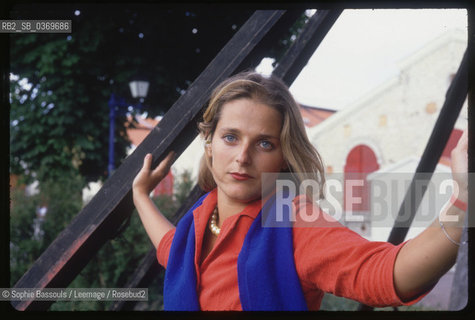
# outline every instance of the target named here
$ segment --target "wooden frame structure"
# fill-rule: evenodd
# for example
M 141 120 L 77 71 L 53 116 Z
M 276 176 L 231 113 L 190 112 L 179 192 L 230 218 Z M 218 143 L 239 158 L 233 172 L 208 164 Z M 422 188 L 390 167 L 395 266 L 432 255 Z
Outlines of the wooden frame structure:
M 48 288 L 67 287 L 71 282 L 103 245 L 114 236 L 133 211 L 131 188 L 133 179 L 141 168 L 142 160 L 146 153 L 152 153 L 154 159 L 153 168 L 157 165 L 171 149 L 179 156 L 197 135 L 196 124 L 211 92 L 212 88 L 228 77 L 242 70 L 253 67 L 264 56 L 267 44 L 273 41 L 293 24 L 305 12 L 301 10 L 257 10 L 228 42 L 183 95 L 175 102 L 165 116 L 140 145 L 123 163 L 109 179 L 91 201 L 77 215 L 70 224 L 52 243 L 15 285 L 14 288 Z M 290 86 L 342 12 L 339 8 L 330 10 L 318 10 L 309 20 L 300 34 L 273 72 Z M 446 101 L 425 150 L 417 172 L 433 172 L 454 125 L 467 93 L 467 53 L 447 94 Z M 147 286 L 159 269 L 154 248 L 147 255 L 129 282 L 127 287 L 140 287 Z M 19 310 L 47 310 L 52 301 L 12 301 L 13 306 Z M 174 224 L 203 193 L 196 185 L 182 206 L 175 215 Z M 388 241 L 396 244 L 402 242 L 407 232 L 407 226 L 403 228 L 396 223 Z M 111 310 L 131 310 L 136 302 L 122 302 L 114 303 Z M 421 199 L 417 199 L 412 203 L 413 217 Z M 409 198 L 410 188 L 401 206 L 400 215 Z M 368 307 L 361 306 L 360 310 L 368 310 Z

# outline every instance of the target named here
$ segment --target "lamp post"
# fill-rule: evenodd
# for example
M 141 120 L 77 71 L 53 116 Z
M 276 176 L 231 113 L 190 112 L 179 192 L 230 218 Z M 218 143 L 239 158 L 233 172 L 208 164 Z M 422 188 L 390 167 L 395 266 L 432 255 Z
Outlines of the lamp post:
M 138 109 L 142 109 L 142 103 L 145 98 L 148 92 L 149 82 L 145 81 L 130 81 L 129 86 L 133 98 L 140 98 L 139 103 L 136 105 L 126 103 L 125 99 L 116 95 L 112 93 L 109 100 L 108 104 L 110 109 L 109 116 L 110 123 L 109 138 L 109 148 L 108 171 L 108 175 L 111 176 L 115 168 L 114 163 L 114 148 L 115 126 L 115 118 L 117 114 L 121 114 L 127 111 L 127 108 L 130 107 Z

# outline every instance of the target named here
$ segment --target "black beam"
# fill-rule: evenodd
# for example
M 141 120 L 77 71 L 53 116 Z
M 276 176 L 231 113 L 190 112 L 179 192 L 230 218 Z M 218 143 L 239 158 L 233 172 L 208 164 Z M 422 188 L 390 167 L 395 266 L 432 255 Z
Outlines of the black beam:
M 416 169 L 415 175 L 407 191 L 398 213 L 398 217 L 404 217 L 403 220 L 397 218 L 387 241 L 393 244 L 399 244 L 403 242 L 414 217 L 418 209 L 433 173 L 447 143 L 464 102 L 467 96 L 468 88 L 468 55 L 466 51 L 455 76 L 446 94 L 446 98 L 420 161 Z M 421 192 L 416 192 L 416 180 L 419 186 L 425 186 Z M 405 211 L 409 208 L 409 212 Z
M 44 288 L 67 287 L 76 276 L 108 239 L 112 237 L 114 232 L 133 211 L 131 188 L 132 182 L 142 165 L 145 153 L 152 153 L 154 168 L 165 156 L 169 150 L 174 150 L 179 156 L 196 135 L 196 124 L 192 122 L 197 119 L 213 88 L 232 74 L 244 59 L 284 14 L 283 10 L 269 10 L 267 11 L 256 11 L 216 56 L 182 96 L 177 100 L 157 126 L 151 132 L 135 151 L 131 154 L 108 180 L 87 206 L 82 209 L 65 230 L 59 235 L 16 284 L 14 288 Z M 46 310 L 53 302 L 29 300 L 31 301 L 15 301 L 11 304 L 18 310 Z
M 139 288 L 148 287 L 149 283 L 153 280 L 161 269 L 161 267 L 158 263 L 156 256 L 156 251 L 153 247 L 147 254 L 132 276 L 130 280 L 125 286 L 125 288 Z M 204 193 L 197 184 L 190 192 L 187 198 L 177 211 L 172 221 L 175 226 L 183 216 Z M 132 310 L 137 301 L 124 301 L 116 301 L 110 308 L 111 311 L 128 310 Z
M 139 266 L 134 273 L 133 279 L 126 285 L 125 284 L 124 288 L 141 288 L 148 287 L 149 285 L 162 269 L 162 267 L 157 263 L 156 253 L 155 249 L 151 249 L 146 255 Z M 130 301 L 118 300 L 110 307 L 109 311 L 126 311 L 133 310 L 138 301 Z
M 296 77 L 287 77 L 288 73 L 298 74 L 307 62 L 333 24 L 341 13 L 341 10 L 320 10 L 311 17 L 304 27 L 302 31 L 295 41 L 285 54 L 276 70 L 278 70 L 276 75 L 284 80 L 289 87 Z M 245 65 L 250 63 L 251 66 L 264 57 L 264 48 L 272 45 L 272 41 L 276 40 L 282 32 L 288 29 L 302 13 L 300 12 L 293 12 L 279 22 L 279 26 L 272 30 L 269 34 L 255 49 L 258 59 L 248 56 L 238 69 L 243 70 L 249 67 Z M 153 277 L 143 280 L 149 274 L 159 265 L 156 259 L 156 253 L 153 248 L 146 256 L 141 264 L 136 270 L 130 281 L 125 287 L 136 288 L 147 286 L 153 279 Z M 136 303 L 135 301 L 129 301 L 126 303 L 122 301 L 117 301 L 111 308 L 111 310 L 131 310 Z M 198 194 L 192 191 L 186 201 L 187 205 L 185 208 L 191 207 L 198 199 L 202 193 Z M 181 216 L 187 211 L 181 212 L 182 207 L 177 213 L 178 219 L 173 223 L 176 224 Z M 199 187 L 195 186 L 194 190 Z
M 446 94 L 446 99 L 444 103 L 422 156 L 413 179 L 405 195 L 393 227 L 387 241 L 396 245 L 402 243 L 406 236 L 410 226 L 418 209 L 433 173 L 446 145 L 467 95 L 468 89 L 468 55 L 466 51 L 455 76 Z M 372 307 L 360 303 L 358 311 L 372 311 Z M 416 181 L 421 190 L 416 191 Z M 398 218 L 405 217 L 402 219 Z
M 283 37 L 299 19 L 305 14 L 305 10 L 297 10 L 287 10 L 285 15 L 279 21 L 260 42 L 254 49 L 252 54 L 248 55 L 243 61 L 236 71 L 239 72 L 254 69 L 258 66 L 262 59 L 269 55 L 269 49 L 275 46 Z

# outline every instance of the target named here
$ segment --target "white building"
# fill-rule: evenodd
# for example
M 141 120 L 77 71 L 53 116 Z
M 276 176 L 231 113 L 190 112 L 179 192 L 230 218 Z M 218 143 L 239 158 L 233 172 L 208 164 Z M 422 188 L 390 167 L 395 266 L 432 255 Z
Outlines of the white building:
M 328 173 L 365 172 L 364 177 L 373 172 L 409 172 L 415 169 L 424 150 L 445 99 L 446 92 L 459 66 L 467 45 L 466 32 L 460 30 L 447 33 L 432 41 L 413 54 L 401 61 L 399 74 L 381 85 L 348 107 L 336 113 L 327 120 L 308 131 L 310 139 L 322 155 Z M 452 148 L 463 130 L 467 125 L 467 101 L 465 103 L 449 142 Z M 377 232 L 377 239 L 371 236 L 371 229 L 368 221 L 364 223 L 346 223 L 351 228 L 372 240 L 383 240 L 383 233 Z M 449 172 L 450 159 L 445 151 L 439 166 L 439 172 Z

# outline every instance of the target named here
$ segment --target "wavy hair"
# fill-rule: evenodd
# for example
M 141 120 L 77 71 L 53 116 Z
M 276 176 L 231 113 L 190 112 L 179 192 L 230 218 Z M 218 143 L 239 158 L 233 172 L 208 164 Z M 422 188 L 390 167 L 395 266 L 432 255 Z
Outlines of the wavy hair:
M 242 72 L 231 77 L 224 81 L 213 90 L 208 106 L 203 115 L 203 119 L 198 125 L 201 137 L 208 143 L 212 138 L 220 118 L 223 105 L 231 101 L 239 99 L 250 99 L 273 108 L 282 115 L 282 125 L 280 140 L 283 155 L 288 167 L 287 171 L 291 173 L 297 184 L 307 179 L 316 180 L 320 187 L 318 198 L 323 198 L 323 187 L 325 182 L 323 162 L 315 147 L 311 144 L 307 136 L 299 107 L 286 85 L 278 78 L 274 76 L 266 77 L 254 72 Z M 205 191 L 209 191 L 215 188 L 216 184 L 210 170 L 211 160 L 205 153 L 201 160 L 198 181 L 199 186 Z

